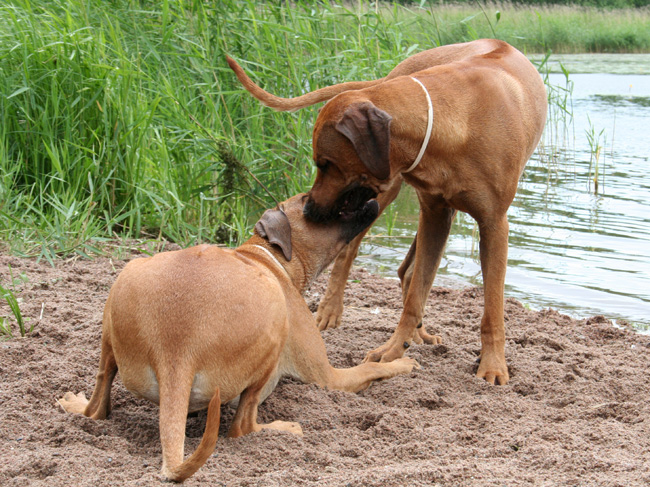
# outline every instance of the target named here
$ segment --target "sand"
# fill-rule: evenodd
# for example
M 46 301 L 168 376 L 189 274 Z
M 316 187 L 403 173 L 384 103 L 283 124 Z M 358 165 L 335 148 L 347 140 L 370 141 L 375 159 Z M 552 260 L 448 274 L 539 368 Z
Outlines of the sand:
M 443 345 L 413 345 L 407 353 L 422 365 L 410 374 L 378 383 L 358 394 L 324 390 L 286 378 L 260 408 L 260 421 L 284 420 L 300 422 L 305 436 L 267 431 L 232 440 L 225 437 L 235 410 L 223 407 L 221 434 L 213 457 L 184 485 L 265 486 L 499 486 L 633 486 L 650 485 L 650 336 L 615 327 L 603 316 L 576 320 L 550 309 L 533 312 L 512 298 L 506 298 L 506 353 L 512 380 L 505 386 L 491 386 L 475 377 L 483 296 L 480 288 L 453 289 L 433 287 L 426 309 L 425 327 L 443 338 Z M 58 261 L 55 269 L 45 262 L 0 255 L 0 281 L 7 285 L 10 265 L 14 276 L 25 275 L 27 282 L 17 285 L 22 310 L 35 330 L 27 337 L 0 342 L 0 486 L 145 486 L 162 484 L 157 407 L 126 392 L 118 377 L 113 386 L 113 413 L 101 422 L 65 413 L 55 401 L 67 391 L 92 393 L 99 356 L 102 309 L 110 286 L 126 262 L 107 259 Z M 339 367 L 353 366 L 390 337 L 402 311 L 398 282 L 355 269 L 348 286 L 342 327 L 323 333 L 331 363 Z M 187 418 L 186 456 L 198 445 L 205 423 L 205 411 Z M 327 276 L 322 276 L 305 296 L 313 311 L 323 291 Z M 0 304 L 0 316 L 11 315 L 5 302 Z

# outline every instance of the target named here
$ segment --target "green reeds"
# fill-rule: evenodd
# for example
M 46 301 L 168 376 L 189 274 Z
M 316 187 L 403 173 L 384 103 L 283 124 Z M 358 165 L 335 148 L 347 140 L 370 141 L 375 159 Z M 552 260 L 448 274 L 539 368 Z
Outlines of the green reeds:
M 588 171 L 588 189 L 595 194 L 599 193 L 600 180 L 599 179 L 602 175 L 603 186 L 605 179 L 605 170 L 604 166 L 605 162 L 604 158 L 603 149 L 606 142 L 605 128 L 597 131 L 588 116 L 589 128 L 585 130 L 587 140 L 590 150 L 590 157 Z M 603 154 L 602 161 L 600 155 Z
M 642 8 L 609 9 L 571 5 L 531 4 L 527 2 L 482 2 L 473 0 L 462 3 L 450 3 L 422 2 L 429 7 L 429 16 L 435 18 L 435 30 L 438 41 L 443 44 L 457 42 L 459 38 L 478 37 L 499 37 L 526 53 L 542 53 L 549 49 L 554 53 L 617 52 L 647 52 L 650 48 L 650 9 L 647 4 Z M 412 15 L 424 15 L 413 9 L 408 13 L 401 11 L 401 19 Z
M 446 6 L 334 1 L 290 3 L 243 0 L 158 2 L 142 0 L 89 1 L 73 0 L 11 0 L 0 5 L 0 240 L 15 253 L 53 260 L 57 255 L 75 253 L 86 256 L 100 251 L 107 241 L 116 238 L 169 239 L 184 246 L 208 240 L 236 244 L 249 234 L 252 222 L 267 208 L 290 195 L 308 190 L 315 174 L 311 156 L 311 131 L 318 108 L 291 113 L 274 113 L 245 93 L 224 61 L 226 52 L 241 62 L 250 75 L 266 89 L 283 96 L 296 96 L 308 90 L 347 80 L 370 79 L 385 76 L 395 65 L 413 53 L 442 44 L 498 36 L 529 52 L 544 52 L 551 46 L 548 15 L 505 4 Z M 621 16 L 634 25 L 640 40 L 650 29 L 645 9 L 632 19 L 610 11 L 610 23 L 616 24 Z M 574 30 L 585 23 L 573 19 L 569 28 Z

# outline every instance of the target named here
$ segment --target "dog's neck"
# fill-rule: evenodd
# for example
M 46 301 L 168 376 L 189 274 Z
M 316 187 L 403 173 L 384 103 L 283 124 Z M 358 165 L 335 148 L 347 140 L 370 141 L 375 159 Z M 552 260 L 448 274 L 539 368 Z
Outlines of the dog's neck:
M 270 246 L 266 240 L 255 235 L 252 239 L 237 250 L 251 250 L 255 249 L 254 253 L 265 261 L 269 263 L 269 268 L 277 270 L 291 281 L 294 287 L 302 294 L 306 288 L 310 281 L 310 276 L 307 275 L 308 271 L 304 268 L 300 258 L 295 251 L 291 261 L 286 261 L 281 252 L 276 251 Z
M 285 275 L 290 278 L 289 274 L 285 268 L 280 262 L 272 253 L 271 251 L 261 245 L 253 244 L 253 247 L 255 247 L 262 250 L 271 260 L 277 268 L 281 269 Z

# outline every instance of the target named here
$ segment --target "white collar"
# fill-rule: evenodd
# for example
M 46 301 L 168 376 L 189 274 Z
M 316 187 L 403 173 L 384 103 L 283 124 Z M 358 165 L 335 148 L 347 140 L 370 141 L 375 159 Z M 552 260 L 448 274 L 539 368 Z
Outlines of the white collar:
M 429 142 L 431 136 L 433 125 L 433 110 L 431 98 L 428 91 L 421 81 L 413 77 L 410 78 L 419 84 L 424 92 L 426 96 L 428 107 L 428 116 L 426 136 L 425 137 L 421 148 L 418 155 L 413 163 L 404 173 L 407 173 L 415 169 L 420 162 L 424 154 Z
M 253 244 L 253 246 L 258 248 L 265 252 L 271 259 L 275 264 L 278 267 L 289 277 L 290 277 L 288 273 L 284 267 L 272 253 L 266 248 L 262 246 L 255 244 Z

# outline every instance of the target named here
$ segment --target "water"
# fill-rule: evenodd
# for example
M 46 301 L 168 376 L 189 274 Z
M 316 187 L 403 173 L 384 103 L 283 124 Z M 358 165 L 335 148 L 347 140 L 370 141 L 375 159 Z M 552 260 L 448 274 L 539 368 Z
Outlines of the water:
M 574 93 L 568 107 L 573 112 L 573 123 L 565 126 L 552 116 L 541 146 L 529 163 L 520 183 L 518 194 L 509 212 L 510 230 L 509 265 L 506 280 L 506 296 L 515 297 L 534 309 L 552 307 L 578 318 L 599 314 L 618 321 L 625 320 L 641 331 L 648 332 L 650 325 L 650 138 L 647 134 L 650 123 L 650 55 L 573 55 L 558 58 L 569 71 Z M 373 230 L 373 234 L 392 236 L 367 239 L 360 251 L 361 265 L 388 276 L 394 276 L 417 229 L 418 205 L 413 191 L 406 186 L 394 206 Z M 482 284 L 474 220 L 463 214 L 454 226 L 440 270 L 436 285 L 459 283 Z M 600 146 L 598 188 L 595 193 L 594 177 L 596 146 Z M 565 87 L 566 77 L 559 72 L 550 74 L 551 84 Z M 561 71 L 556 61 L 554 71 Z

